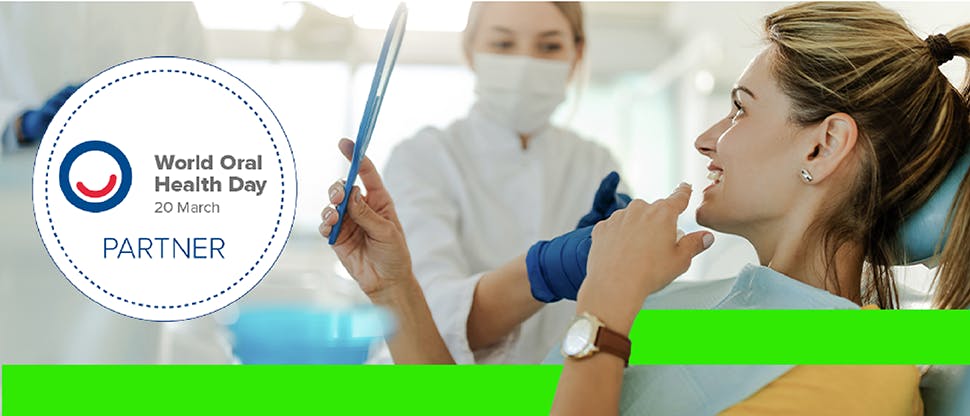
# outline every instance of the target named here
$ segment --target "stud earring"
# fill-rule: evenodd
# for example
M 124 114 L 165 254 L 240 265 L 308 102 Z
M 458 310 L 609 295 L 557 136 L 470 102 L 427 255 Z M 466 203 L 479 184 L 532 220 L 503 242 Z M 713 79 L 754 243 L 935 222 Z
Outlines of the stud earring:
M 813 177 L 810 172 L 805 169 L 801 169 L 800 173 L 802 178 L 805 183 L 810 183 L 813 181 Z

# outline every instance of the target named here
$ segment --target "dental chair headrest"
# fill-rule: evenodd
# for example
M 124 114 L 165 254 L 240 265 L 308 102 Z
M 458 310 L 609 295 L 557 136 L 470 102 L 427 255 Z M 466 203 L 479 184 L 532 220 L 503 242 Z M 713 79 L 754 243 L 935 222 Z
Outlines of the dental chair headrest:
M 899 265 L 908 265 L 923 264 L 929 267 L 935 267 L 938 261 L 938 256 L 942 249 L 950 230 L 950 225 L 947 221 L 961 182 L 970 167 L 970 152 L 966 152 L 957 162 L 939 187 L 925 204 L 904 221 L 900 231 L 900 236 L 904 255 Z M 938 244 L 940 252 L 936 252 Z

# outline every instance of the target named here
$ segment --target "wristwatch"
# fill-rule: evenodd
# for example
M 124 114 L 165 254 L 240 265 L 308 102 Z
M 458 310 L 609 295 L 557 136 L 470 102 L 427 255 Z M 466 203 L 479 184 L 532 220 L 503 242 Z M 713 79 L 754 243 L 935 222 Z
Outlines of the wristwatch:
M 561 350 L 563 356 L 578 359 L 590 356 L 600 351 L 615 355 L 624 361 L 625 366 L 629 366 L 629 359 L 631 352 L 631 342 L 628 337 L 608 328 L 597 318 L 586 311 L 575 318 L 567 331 Z

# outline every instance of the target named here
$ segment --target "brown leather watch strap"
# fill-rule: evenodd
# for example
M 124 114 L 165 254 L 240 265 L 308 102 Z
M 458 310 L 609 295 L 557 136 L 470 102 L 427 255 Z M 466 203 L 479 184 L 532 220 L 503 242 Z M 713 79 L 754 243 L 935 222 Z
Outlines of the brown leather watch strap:
M 625 367 L 629 367 L 629 358 L 631 354 L 631 339 L 604 326 L 600 326 L 597 332 L 596 340 L 594 344 L 599 350 L 617 356 L 623 360 Z

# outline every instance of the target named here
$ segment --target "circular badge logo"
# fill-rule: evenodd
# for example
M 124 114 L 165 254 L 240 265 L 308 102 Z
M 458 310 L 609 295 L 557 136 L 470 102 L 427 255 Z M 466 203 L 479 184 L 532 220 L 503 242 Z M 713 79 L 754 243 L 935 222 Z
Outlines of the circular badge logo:
M 175 57 L 152 57 L 126 62 L 96 75 L 75 92 L 55 116 L 40 145 L 35 163 L 33 188 L 35 217 L 40 235 L 53 261 L 77 289 L 102 306 L 127 316 L 154 321 L 184 320 L 211 313 L 237 300 L 258 284 L 278 258 L 292 229 L 296 199 L 296 178 L 293 154 L 281 125 L 265 102 L 243 82 L 219 68 L 200 61 Z

